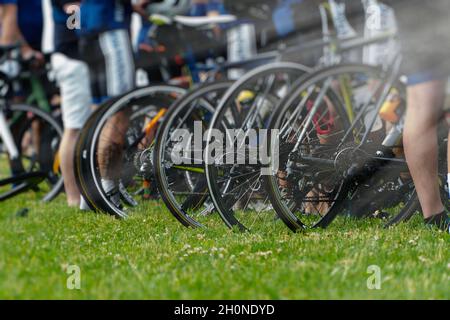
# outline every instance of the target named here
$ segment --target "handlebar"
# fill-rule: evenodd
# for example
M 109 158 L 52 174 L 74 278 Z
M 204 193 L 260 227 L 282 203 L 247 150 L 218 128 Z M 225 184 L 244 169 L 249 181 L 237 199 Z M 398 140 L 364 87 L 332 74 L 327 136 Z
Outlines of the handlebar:
M 43 53 L 44 63 L 41 65 L 35 65 L 36 57 L 33 55 L 27 58 L 23 58 L 21 51 L 21 44 L 14 44 L 12 45 L 8 45 L 0 46 L 0 66 L 7 69 L 2 70 L 3 74 L 8 74 L 9 79 L 15 79 L 15 78 L 29 75 L 30 73 L 35 74 L 46 73 L 49 69 L 49 65 L 51 58 L 52 53 Z

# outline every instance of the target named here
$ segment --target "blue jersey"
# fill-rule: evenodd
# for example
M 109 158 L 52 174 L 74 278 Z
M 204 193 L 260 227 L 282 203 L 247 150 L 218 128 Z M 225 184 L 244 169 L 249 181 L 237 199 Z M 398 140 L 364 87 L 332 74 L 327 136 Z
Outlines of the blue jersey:
M 272 19 L 275 26 L 276 31 L 279 36 L 285 36 L 292 32 L 296 30 L 296 24 L 293 7 L 295 5 L 297 5 L 303 2 L 303 0 L 283 0 L 274 10 Z
M 0 0 L 0 4 L 16 4 L 18 7 L 18 24 L 21 31 L 25 39 L 33 48 L 37 50 L 41 50 L 42 37 L 43 33 L 43 17 L 42 0 Z
M 222 0 L 210 0 L 205 3 L 199 3 L 192 5 L 192 7 L 190 11 L 190 16 L 206 16 L 208 12 L 215 11 L 219 12 L 219 14 L 226 14 L 226 12 L 224 4 Z
M 142 25 L 137 38 L 137 43 L 138 47 L 140 44 L 150 44 L 149 37 L 149 32 L 152 26 L 152 24 L 145 19 L 141 18 Z
M 131 21 L 132 8 L 130 0 L 83 0 L 81 7 L 81 35 L 97 34 L 105 31 L 121 29 L 129 29 Z

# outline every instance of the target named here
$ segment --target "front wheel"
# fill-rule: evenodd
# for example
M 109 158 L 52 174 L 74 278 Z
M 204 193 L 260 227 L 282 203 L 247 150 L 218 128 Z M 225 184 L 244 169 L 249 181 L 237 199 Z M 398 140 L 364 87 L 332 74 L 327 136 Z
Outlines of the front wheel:
M 3 178 L 8 176 L 12 182 L 10 190 L 2 190 L 3 195 L 1 198 L 4 200 L 16 195 L 15 188 L 26 185 L 26 181 L 13 182 L 23 177 L 40 174 L 41 178 L 34 183 L 30 183 L 31 189 L 36 191 L 42 201 L 52 201 L 63 189 L 63 179 L 60 171 L 58 151 L 63 132 L 63 130 L 58 121 L 49 114 L 33 106 L 21 104 L 8 106 L 9 111 L 8 118 L 10 129 L 19 152 L 19 158 L 15 161 L 9 160 L 9 157 L 5 154 L 1 156 L 1 160 L 6 163 L 2 167 L 0 176 Z M 6 171 L 6 167 L 11 168 Z

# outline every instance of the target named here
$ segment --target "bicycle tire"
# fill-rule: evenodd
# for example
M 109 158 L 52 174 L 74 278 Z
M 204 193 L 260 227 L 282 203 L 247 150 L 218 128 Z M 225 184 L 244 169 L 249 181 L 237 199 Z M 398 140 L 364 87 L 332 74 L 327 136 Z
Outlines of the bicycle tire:
M 185 121 L 191 120 L 192 113 L 200 111 L 205 111 L 212 115 L 215 111 L 215 105 L 207 97 L 207 95 L 214 94 L 218 94 L 218 99 L 234 82 L 228 81 L 223 82 L 218 82 L 202 85 L 192 90 L 177 101 L 171 106 L 159 131 L 156 138 L 154 157 L 155 171 L 155 176 L 158 188 L 162 199 L 173 216 L 186 227 L 205 227 L 205 225 L 193 217 L 193 213 L 188 211 L 194 207 L 199 207 L 208 197 L 206 178 L 204 174 L 196 174 L 197 186 L 203 183 L 203 179 L 205 179 L 204 187 L 201 187 L 201 191 L 198 191 L 199 195 L 189 195 L 188 199 L 178 200 L 175 193 L 169 186 L 168 168 L 164 162 L 167 162 L 165 155 L 169 140 L 169 136 L 172 128 L 176 125 L 181 126 L 183 123 L 175 124 L 179 117 L 187 118 Z M 188 210 L 186 206 L 186 201 L 191 200 L 189 197 L 196 197 L 194 206 L 190 205 Z M 197 190 L 194 186 L 191 190 Z M 195 103 L 195 108 L 191 105 Z M 208 124 L 202 119 L 203 123 Z
M 221 129 L 224 115 L 227 111 L 229 104 L 233 105 L 237 96 L 242 92 L 249 90 L 255 90 L 254 87 L 255 82 L 262 81 L 268 77 L 274 77 L 273 83 L 277 84 L 277 74 L 283 74 L 288 75 L 288 80 L 292 77 L 296 79 L 302 75 L 312 70 L 300 64 L 285 62 L 275 62 L 255 69 L 249 72 L 236 82 L 232 86 L 224 95 L 211 122 L 209 129 Z M 216 209 L 219 213 L 226 226 L 230 228 L 236 228 L 241 231 L 246 231 L 250 229 L 242 223 L 235 217 L 234 212 L 231 208 L 235 203 L 229 205 L 223 197 L 222 192 L 223 185 L 218 185 L 218 180 L 224 181 L 228 178 L 217 179 L 217 168 L 215 164 L 207 164 L 205 167 L 206 176 L 211 198 Z M 278 102 L 279 98 L 272 102 L 268 95 L 269 108 L 268 113 L 272 112 Z M 212 140 L 212 136 L 208 135 L 206 143 L 207 147 L 205 151 L 208 155 L 210 153 L 209 146 Z M 239 210 L 243 212 L 249 204 L 247 201 L 244 205 L 244 210 Z M 253 206 L 257 209 L 258 202 Z M 270 83 L 267 89 L 271 90 Z M 283 83 L 289 86 L 291 83 Z M 258 169 L 254 169 L 256 173 L 257 175 Z M 267 104 L 264 99 L 263 104 Z M 224 183 L 230 185 L 228 181 Z M 252 193 L 249 197 L 254 197 Z M 233 106 L 231 111 L 235 110 Z M 243 184 L 240 188 L 244 188 Z M 273 99 L 276 96 L 272 95 Z M 271 103 L 274 106 L 270 107 Z M 265 95 L 264 91 L 263 100 Z M 260 209 L 265 210 L 266 208 Z
M 328 226 L 334 219 L 339 214 L 344 210 L 344 201 L 346 201 L 346 194 L 351 191 L 350 186 L 343 181 L 344 184 L 339 192 L 342 196 L 337 196 L 336 200 L 326 213 L 316 222 L 312 225 L 308 225 L 304 223 L 284 204 L 278 191 L 274 177 L 267 178 L 267 190 L 271 198 L 272 203 L 283 222 L 293 231 L 305 230 L 309 227 L 315 228 L 319 227 L 324 228 Z M 383 79 L 384 71 L 376 67 L 358 64 L 344 64 L 342 65 L 325 68 L 303 78 L 280 105 L 276 112 L 277 114 L 274 118 L 272 124 L 277 121 L 276 118 L 286 112 L 294 100 L 294 97 L 299 95 L 308 88 L 325 79 L 342 74 L 357 73 L 374 75 L 376 79 Z M 400 88 L 405 87 L 398 81 L 393 84 Z M 335 103 L 339 108 L 343 108 L 343 103 Z M 340 112 L 344 115 L 344 110 Z
M 92 210 L 100 212 L 105 212 L 119 218 L 124 218 L 128 217 L 128 213 L 122 208 L 116 207 L 107 197 L 101 185 L 99 173 L 98 169 L 96 165 L 97 146 L 103 126 L 115 113 L 125 109 L 135 103 L 141 103 L 141 105 L 136 105 L 138 112 L 147 103 L 151 103 L 152 97 L 158 94 L 169 96 L 175 100 L 185 93 L 185 90 L 178 87 L 166 85 L 155 85 L 133 90 L 101 106 L 89 119 L 76 145 L 75 160 L 76 179 L 82 195 Z M 163 106 L 159 106 L 159 108 L 168 107 L 168 105 Z
M 55 172 L 53 166 L 55 162 L 59 145 L 62 138 L 63 130 L 58 121 L 45 111 L 33 106 L 25 104 L 11 104 L 8 108 L 11 113 L 25 117 L 25 121 L 20 121 L 16 124 L 12 124 L 12 130 L 18 134 L 14 136 L 16 145 L 20 146 L 25 133 L 31 128 L 31 123 L 37 119 L 40 123 L 44 123 L 41 128 L 41 134 L 46 134 L 47 136 L 42 139 L 39 139 L 39 152 L 35 155 L 37 156 L 36 163 L 43 167 L 46 177 L 44 180 L 46 181 L 50 189 L 41 197 L 41 201 L 46 202 L 50 202 L 60 194 L 64 187 L 63 182 L 63 178 L 59 172 Z

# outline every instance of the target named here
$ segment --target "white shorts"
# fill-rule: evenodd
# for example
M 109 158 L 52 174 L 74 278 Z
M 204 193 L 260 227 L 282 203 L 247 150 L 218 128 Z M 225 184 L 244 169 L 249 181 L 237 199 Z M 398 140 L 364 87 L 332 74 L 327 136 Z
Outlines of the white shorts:
M 90 84 L 89 73 L 89 69 L 86 63 L 78 60 L 72 59 L 61 53 L 54 53 L 51 59 L 52 67 L 55 73 L 56 79 L 60 89 L 61 97 L 61 106 L 62 110 L 64 127 L 71 129 L 81 129 L 91 113 L 92 98 Z

